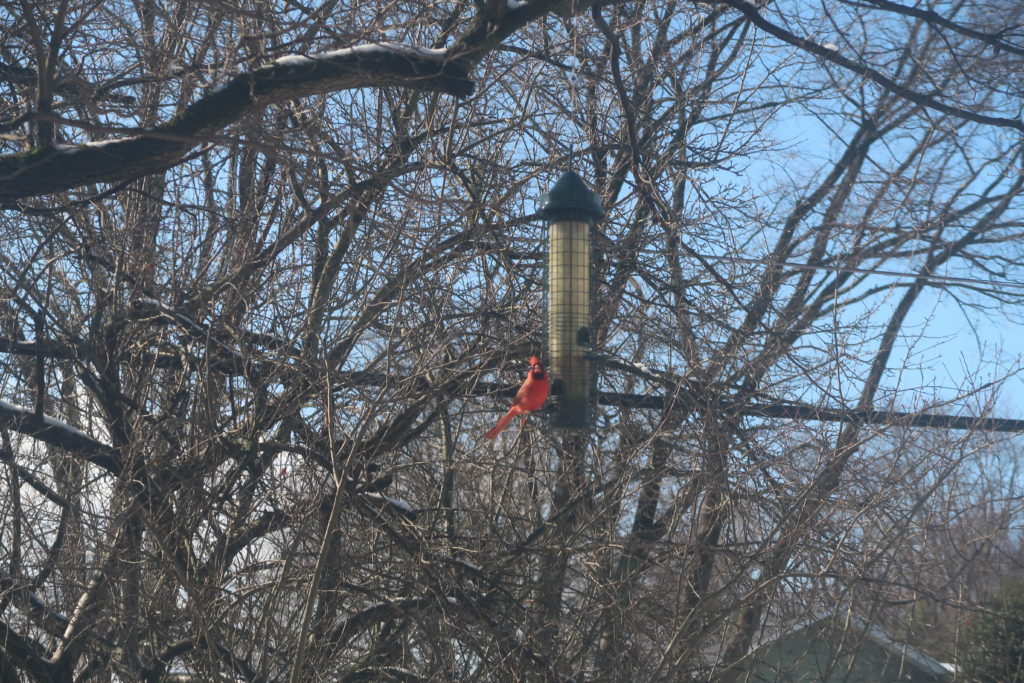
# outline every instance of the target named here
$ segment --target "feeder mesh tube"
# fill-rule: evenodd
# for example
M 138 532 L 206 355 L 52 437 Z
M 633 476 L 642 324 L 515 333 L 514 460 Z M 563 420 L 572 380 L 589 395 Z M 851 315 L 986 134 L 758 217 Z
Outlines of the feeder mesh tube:
M 562 390 L 555 402 L 555 410 L 550 423 L 555 428 L 585 430 L 590 429 L 590 399 L 591 387 L 589 357 L 591 341 L 590 318 L 590 223 L 585 221 L 554 221 L 549 227 L 548 302 L 548 346 L 549 362 L 554 378 L 561 383 Z

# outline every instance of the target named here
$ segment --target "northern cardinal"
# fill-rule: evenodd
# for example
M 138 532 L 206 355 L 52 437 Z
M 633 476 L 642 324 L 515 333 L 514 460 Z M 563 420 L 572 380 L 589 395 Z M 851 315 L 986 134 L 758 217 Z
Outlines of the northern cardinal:
M 523 415 L 539 409 L 549 396 L 549 383 L 547 375 L 540 360 L 535 356 L 530 358 L 530 370 L 526 379 L 515 395 L 511 407 L 492 429 L 485 434 L 485 438 L 493 440 L 512 420 L 516 415 Z

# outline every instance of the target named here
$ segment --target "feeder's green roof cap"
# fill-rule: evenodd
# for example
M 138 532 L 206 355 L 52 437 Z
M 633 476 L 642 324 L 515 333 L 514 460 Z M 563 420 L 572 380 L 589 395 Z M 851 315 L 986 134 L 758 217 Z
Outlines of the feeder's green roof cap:
M 590 190 L 579 175 L 570 170 L 565 172 L 550 191 L 541 197 L 541 212 L 550 218 L 555 214 L 563 214 L 571 212 L 577 212 L 582 213 L 596 220 L 601 219 L 605 214 L 600 202 L 598 195 Z

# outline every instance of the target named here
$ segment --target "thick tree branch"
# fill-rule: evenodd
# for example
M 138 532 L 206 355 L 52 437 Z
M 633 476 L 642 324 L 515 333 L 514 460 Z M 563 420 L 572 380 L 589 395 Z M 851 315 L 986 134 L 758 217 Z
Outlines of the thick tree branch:
M 113 474 L 119 474 L 122 468 L 120 461 L 112 448 L 79 430 L 49 416 L 37 416 L 29 409 L 0 400 L 0 428 L 7 428 L 76 454 L 95 464 Z
M 837 51 L 823 46 L 809 39 L 800 37 L 768 20 L 759 12 L 756 6 L 747 0 L 718 0 L 742 13 L 750 22 L 765 32 L 788 44 L 818 56 L 832 63 L 866 78 L 890 92 L 906 100 L 935 111 L 973 122 L 1018 130 L 1024 132 L 1024 119 L 1019 117 L 1015 119 L 981 114 L 967 109 L 946 104 L 932 96 L 919 92 L 902 84 L 866 65 L 848 58 Z
M 22 154 L 0 157 L 0 203 L 62 191 L 92 183 L 116 183 L 158 172 L 178 164 L 190 149 L 249 112 L 270 103 L 322 93 L 369 87 L 400 87 L 465 97 L 474 92 L 470 72 L 484 56 L 517 30 L 551 12 L 566 14 L 580 12 L 592 5 L 592 0 L 578 0 L 568 5 L 564 0 L 538 0 L 526 3 L 490 2 L 483 4 L 467 32 L 446 51 L 391 44 L 363 45 L 309 56 L 289 55 L 232 78 L 228 83 L 197 100 L 177 119 L 143 134 L 82 145 L 50 145 Z
M 466 96 L 474 90 L 465 67 L 444 53 L 392 45 L 368 45 L 310 56 L 289 56 L 236 76 L 223 86 L 207 94 L 189 107 L 176 119 L 146 134 L 83 145 L 51 145 L 27 153 L 0 158 L 0 202 L 66 190 L 86 184 L 119 182 L 164 170 L 177 164 L 192 147 L 253 110 L 273 102 L 327 92 L 366 87 L 396 86 Z
M 0 659 L 5 656 L 18 666 L 22 668 L 37 680 L 51 680 L 54 668 L 45 658 L 45 651 L 40 645 L 23 637 L 4 622 L 0 621 Z
M 990 33 L 974 29 L 946 18 L 934 11 L 917 7 L 907 6 L 888 0 L 842 0 L 843 3 L 858 8 L 867 8 L 874 7 L 895 13 L 919 19 L 941 28 L 950 30 L 970 38 L 978 40 L 990 46 L 997 52 L 1001 51 L 1024 56 L 1024 48 L 1007 41 L 1004 37 L 1013 29 L 1020 29 L 1020 26 L 1010 26 L 997 33 Z

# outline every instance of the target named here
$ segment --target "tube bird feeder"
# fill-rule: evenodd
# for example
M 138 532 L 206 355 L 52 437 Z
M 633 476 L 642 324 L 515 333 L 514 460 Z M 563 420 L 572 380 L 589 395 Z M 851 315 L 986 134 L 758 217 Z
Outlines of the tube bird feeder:
M 589 431 L 592 426 L 593 400 L 596 396 L 596 377 L 591 366 L 593 355 L 593 328 L 591 316 L 591 300 L 593 296 L 591 267 L 591 232 L 604 213 L 598 196 L 588 188 L 579 175 L 570 170 L 563 174 L 549 192 L 542 196 L 541 212 L 548 225 L 547 316 L 546 329 L 548 364 L 553 379 L 552 406 L 548 425 L 555 429 L 580 432 Z

